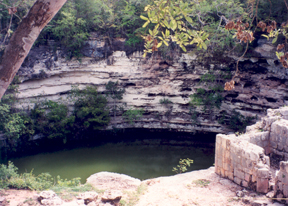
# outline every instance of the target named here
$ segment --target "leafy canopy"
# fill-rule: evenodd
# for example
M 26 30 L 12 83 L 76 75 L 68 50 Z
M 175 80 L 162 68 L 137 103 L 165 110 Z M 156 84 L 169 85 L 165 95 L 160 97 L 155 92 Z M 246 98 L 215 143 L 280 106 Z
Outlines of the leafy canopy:
M 193 30 L 193 21 L 190 15 L 190 13 L 194 10 L 197 3 L 189 1 L 188 2 L 180 0 L 161 0 L 157 1 L 154 1 L 152 5 L 147 5 L 144 10 L 147 12 L 147 17 L 141 15 L 140 18 L 146 21 L 142 27 L 146 27 L 150 24 L 153 24 L 154 28 L 149 30 L 149 35 L 144 37 L 146 42 L 145 45 L 144 56 L 155 51 L 164 44 L 168 46 L 168 42 L 170 41 L 174 42 L 181 47 L 184 52 L 186 52 L 186 46 L 190 45 L 195 44 L 200 48 L 208 49 L 205 42 L 208 38 L 209 34 L 202 31 Z

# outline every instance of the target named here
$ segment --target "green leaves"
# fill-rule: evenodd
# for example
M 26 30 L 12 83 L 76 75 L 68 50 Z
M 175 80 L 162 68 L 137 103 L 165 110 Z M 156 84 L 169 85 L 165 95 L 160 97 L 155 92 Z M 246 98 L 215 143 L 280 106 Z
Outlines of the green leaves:
M 186 48 L 187 45 L 196 43 L 198 47 L 202 48 L 207 49 L 207 45 L 206 45 L 209 35 L 202 31 L 200 32 L 191 30 L 191 24 L 194 22 L 190 16 L 191 11 L 192 12 L 195 5 L 193 2 L 185 2 L 185 3 L 181 0 L 174 0 L 170 1 L 154 1 L 152 5 L 144 7 L 148 17 L 140 16 L 140 18 L 146 21 L 143 25 L 143 27 L 148 27 L 148 25 L 154 26 L 153 30 L 149 29 L 149 36 L 144 36 L 146 43 L 145 44 L 144 57 L 148 54 L 158 50 L 154 48 L 159 48 L 164 45 L 169 46 L 169 42 L 172 41 L 179 45 L 180 48 L 185 52 L 187 51 Z M 161 35 L 158 36 L 159 31 L 161 31 Z M 157 41 L 160 40 L 160 42 Z
M 149 20 L 145 22 L 142 27 L 144 28 L 148 26 L 147 25 L 151 22 Z
M 188 169 L 186 168 L 191 166 L 192 163 L 193 165 L 193 160 L 189 158 L 186 159 L 180 159 L 179 161 L 179 165 L 178 165 L 175 167 L 173 167 L 172 171 L 178 173 L 183 173 L 187 171 Z
M 141 118 L 144 112 L 144 110 L 142 109 L 129 109 L 123 113 L 122 117 L 131 124 L 133 125 L 135 122 L 135 120 L 137 120 Z
M 146 17 L 142 15 L 140 15 L 140 18 L 146 21 L 150 20 Z
M 97 92 L 97 87 L 93 86 L 87 86 L 84 90 L 80 90 L 76 87 L 72 93 L 76 98 L 75 104 L 75 111 L 74 111 L 76 119 L 74 120 L 78 123 L 75 126 L 79 128 L 88 129 L 92 129 L 97 130 L 107 126 L 110 121 L 109 111 L 107 109 L 107 99 L 103 96 Z M 118 98 L 117 94 L 114 98 Z

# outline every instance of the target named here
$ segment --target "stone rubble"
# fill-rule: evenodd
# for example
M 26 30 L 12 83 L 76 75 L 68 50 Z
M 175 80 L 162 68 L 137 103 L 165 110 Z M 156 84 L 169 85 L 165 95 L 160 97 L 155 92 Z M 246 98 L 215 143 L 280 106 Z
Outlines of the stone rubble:
M 87 206 L 85 205 L 92 206 L 119 206 L 119 203 L 122 197 L 122 194 L 118 191 L 106 191 L 99 199 L 98 196 L 99 196 L 97 192 L 88 192 L 80 193 L 76 198 L 76 200 L 68 202 L 65 202 L 59 197 L 57 195 L 54 191 L 48 190 L 50 191 L 43 191 L 39 194 L 37 200 L 42 204 L 40 205 L 49 206 Z
M 55 206 L 62 205 L 63 202 L 61 198 L 58 197 L 54 191 L 50 190 L 46 191 L 43 191 L 39 194 L 38 199 L 38 200 L 42 205 L 47 206 Z

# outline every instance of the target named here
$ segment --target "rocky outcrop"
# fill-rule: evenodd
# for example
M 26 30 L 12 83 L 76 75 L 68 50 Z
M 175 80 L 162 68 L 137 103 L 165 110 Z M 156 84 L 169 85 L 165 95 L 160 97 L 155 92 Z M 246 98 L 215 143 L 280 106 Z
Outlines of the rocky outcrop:
M 110 81 L 118 81 L 120 85 L 126 89 L 123 100 L 117 103 L 125 106 L 124 110 L 131 108 L 143 108 L 145 112 L 142 118 L 138 120 L 132 125 L 123 120 L 121 111 L 117 112 L 116 118 L 112 118 L 111 125 L 106 129 L 112 129 L 112 125 L 118 128 L 141 128 L 172 129 L 177 131 L 194 132 L 206 132 L 225 133 L 232 131 L 225 125 L 219 124 L 217 120 L 224 116 L 225 121 L 229 122 L 229 114 L 234 110 L 245 116 L 263 116 L 267 108 L 277 108 L 286 104 L 288 100 L 286 74 L 275 56 L 273 45 L 266 41 L 258 40 L 258 46 L 249 57 L 240 62 L 240 74 L 236 79 L 236 84 L 234 90 L 221 93 L 224 99 L 220 110 L 216 109 L 212 112 L 204 112 L 197 108 L 198 115 L 196 119 L 191 120 L 190 100 L 189 96 L 196 92 L 197 88 L 203 87 L 209 90 L 208 86 L 200 82 L 201 76 L 209 71 L 219 74 L 229 68 L 232 75 L 235 65 L 235 57 L 202 55 L 198 54 L 175 54 L 174 59 L 158 60 L 152 57 L 148 60 L 142 58 L 141 52 L 135 52 L 127 56 L 125 52 L 109 50 L 104 42 L 91 39 L 83 51 L 84 57 L 79 60 L 75 59 L 67 60 L 61 50 L 53 50 L 42 46 L 33 50 L 18 73 L 22 82 L 19 86 L 19 93 L 18 97 L 22 102 L 21 106 L 32 105 L 34 100 L 48 99 L 65 101 L 67 94 L 73 85 L 78 84 L 82 86 L 92 84 L 97 85 L 100 92 L 104 91 L 105 85 Z M 123 40 L 118 40 L 115 49 L 125 50 Z M 164 98 L 168 99 L 173 103 L 167 106 L 162 105 L 158 102 Z M 216 79 L 222 86 L 228 79 Z
M 135 190 L 140 186 L 141 182 L 139 179 L 134 178 L 127 175 L 114 173 L 110 172 L 100 172 L 95 174 L 94 174 L 87 178 L 87 182 L 96 188 L 103 190 L 105 190 L 109 188 L 111 190 Z M 107 185 L 107 183 L 108 182 L 111 184 Z

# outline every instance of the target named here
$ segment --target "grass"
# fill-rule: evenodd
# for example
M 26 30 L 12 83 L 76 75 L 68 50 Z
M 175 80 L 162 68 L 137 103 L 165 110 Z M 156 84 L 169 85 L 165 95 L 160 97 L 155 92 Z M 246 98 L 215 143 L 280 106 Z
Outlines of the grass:
M 195 184 L 195 186 L 200 187 L 207 187 L 210 183 L 210 181 L 205 179 L 197 179 L 199 180 L 195 180 L 194 179 L 193 184 Z
M 85 185 L 71 186 L 58 186 L 58 185 L 51 188 L 61 199 L 67 200 L 69 201 L 74 199 L 80 193 L 86 192 L 89 191 L 94 191 L 101 194 L 102 193 L 104 193 L 104 190 L 99 190 L 94 188 L 92 185 L 88 184 L 83 184 Z
M 38 203 L 34 200 L 32 198 L 28 198 L 22 203 L 25 203 L 25 205 L 34 206 L 38 205 Z
M 139 200 L 140 196 L 144 194 L 147 189 L 147 184 L 143 184 L 142 182 L 142 184 L 138 186 L 137 190 L 134 192 L 124 192 L 126 193 L 128 197 L 127 196 L 127 200 L 121 199 L 120 202 L 120 206 L 132 206 L 136 205 L 136 204 Z

